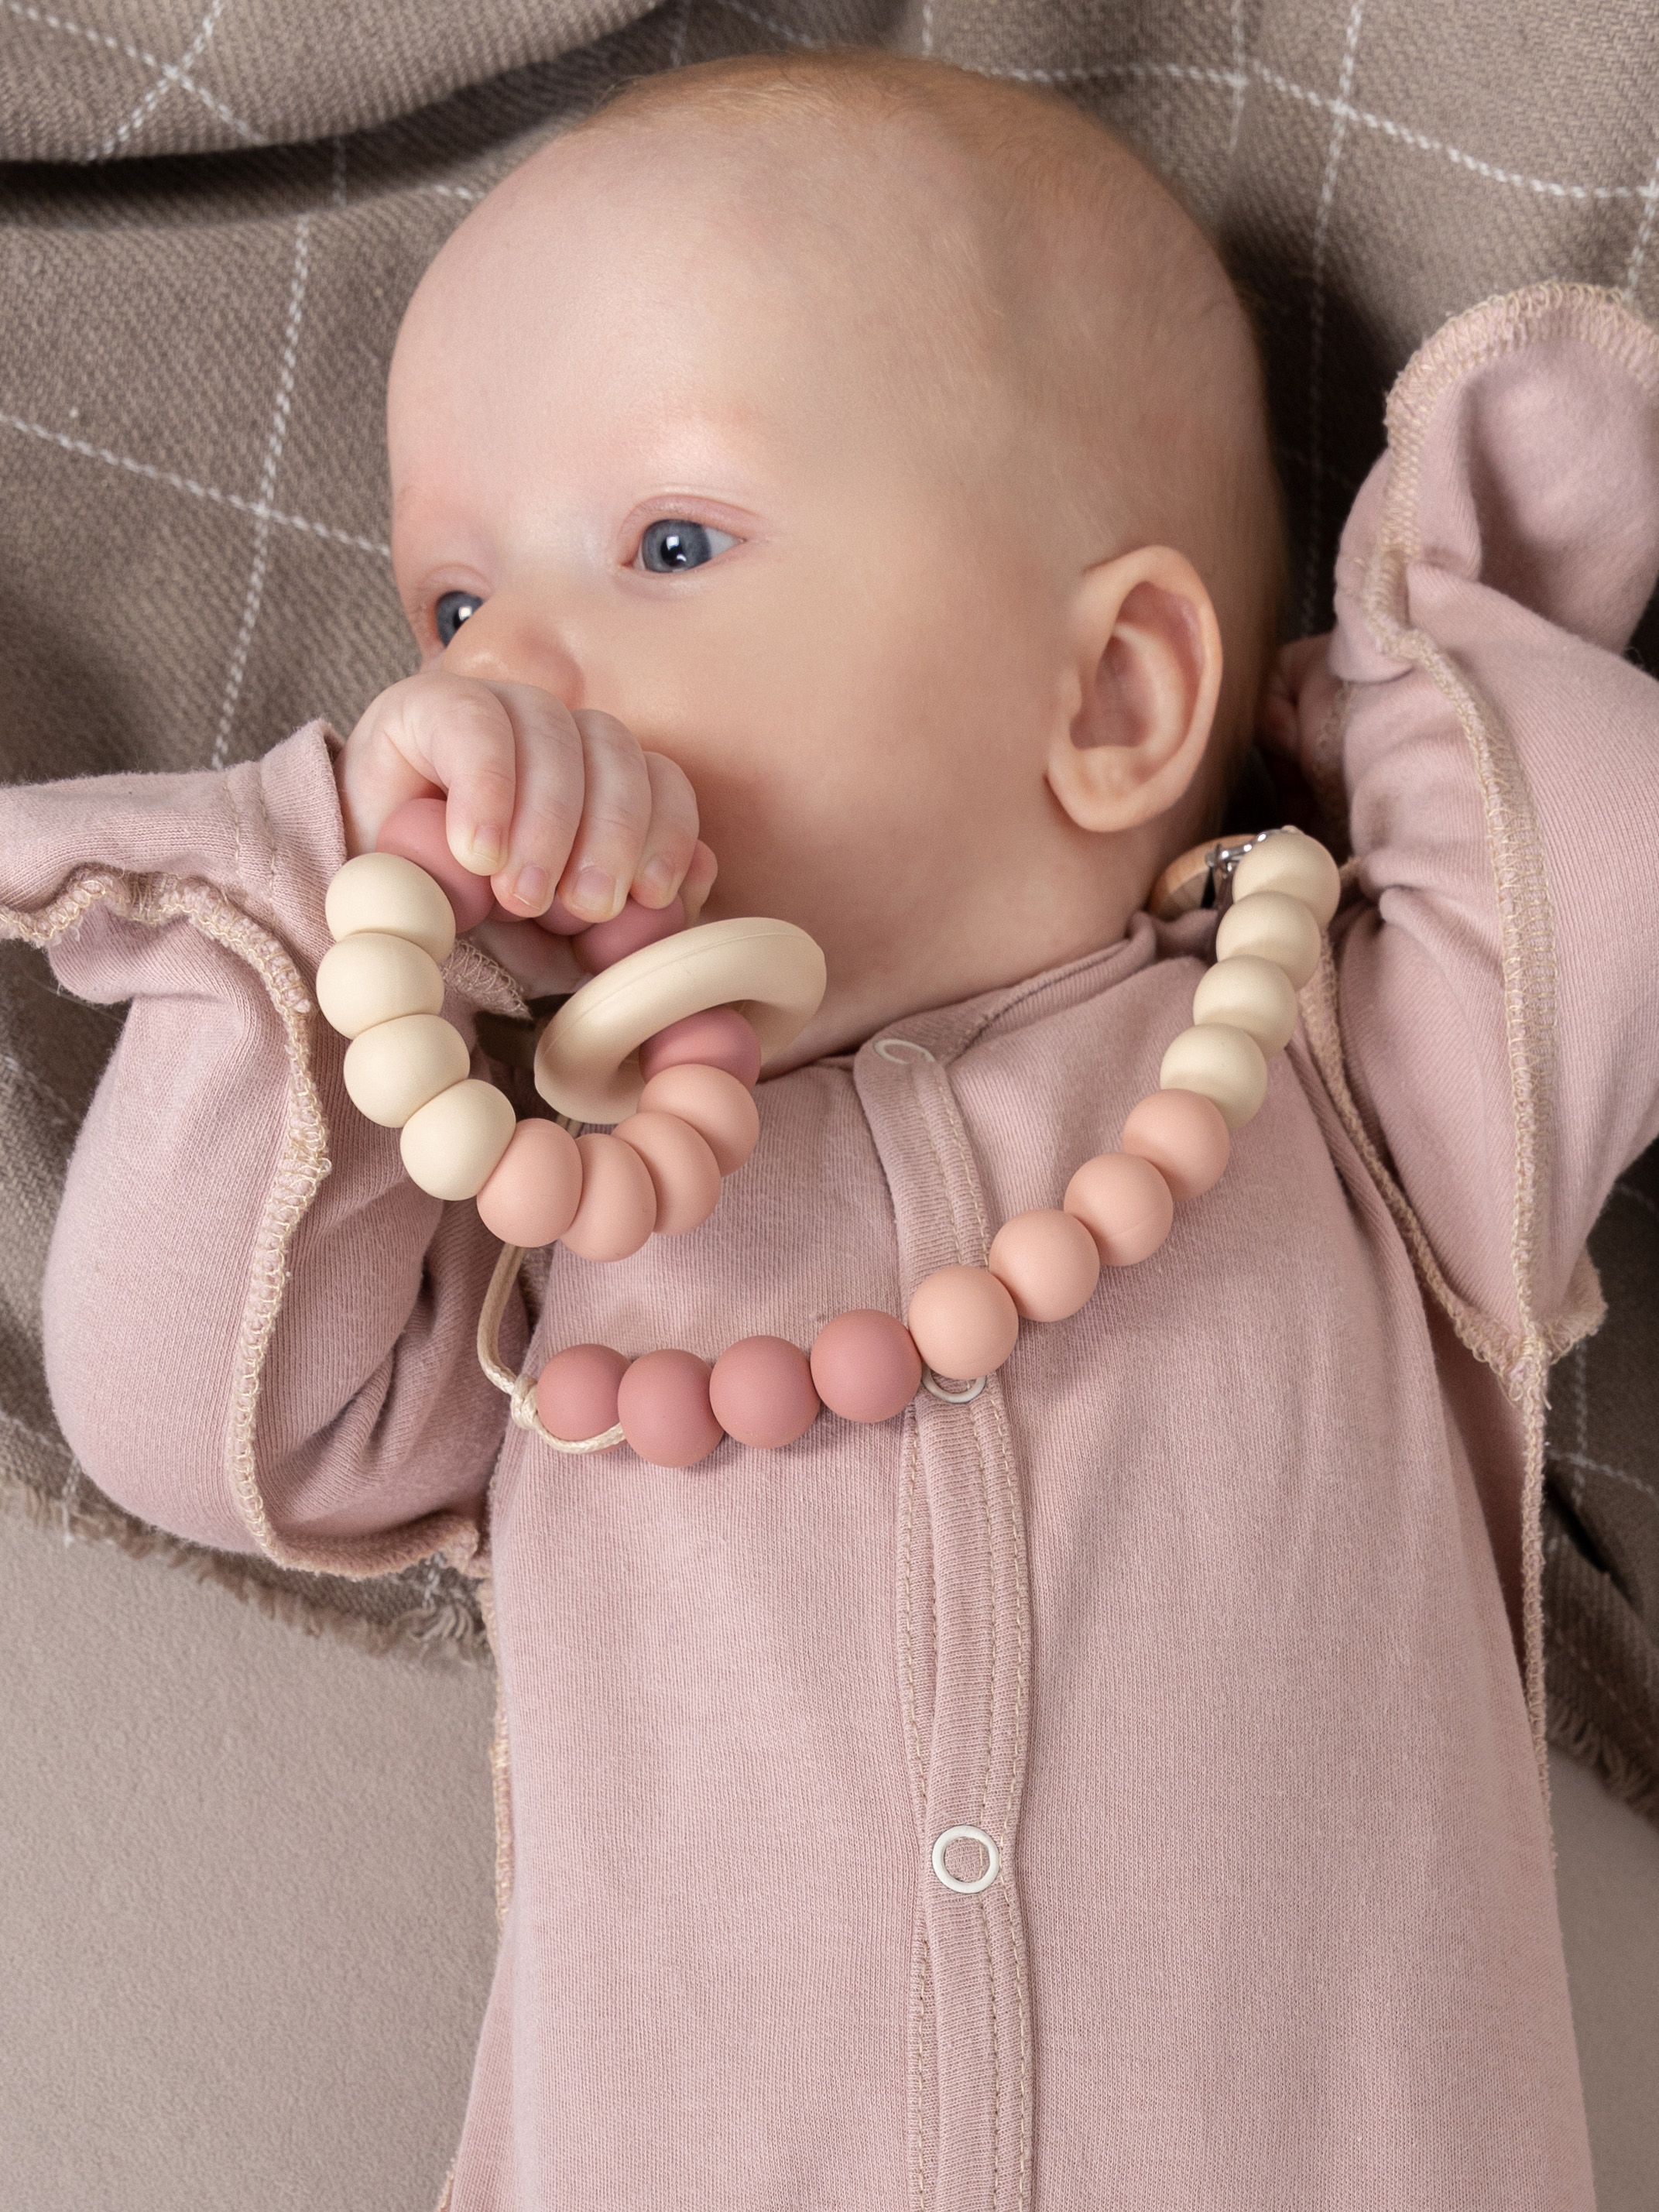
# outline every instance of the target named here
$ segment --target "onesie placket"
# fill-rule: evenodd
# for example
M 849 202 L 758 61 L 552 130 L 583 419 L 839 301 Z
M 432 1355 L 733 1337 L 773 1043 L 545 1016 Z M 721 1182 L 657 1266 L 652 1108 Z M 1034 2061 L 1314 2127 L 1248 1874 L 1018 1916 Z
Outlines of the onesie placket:
M 999 1375 L 968 1401 L 950 1403 L 923 1389 L 906 1418 L 896 1504 L 896 1667 L 916 1835 L 917 1890 L 909 2003 L 908 2201 L 916 2212 L 1023 2212 L 1030 2201 L 1032 2020 L 1018 1899 L 1016 1835 L 1029 1721 L 1029 1597 L 1022 1504 Z M 903 1301 L 931 1270 L 952 1264 L 983 1265 L 993 1226 L 946 1070 L 965 1041 L 960 1015 L 908 1018 L 902 1033 L 875 1038 L 856 1055 L 854 1080 L 893 1198 Z M 970 1883 L 983 1876 L 989 1855 L 970 1838 L 935 1850 L 949 1829 L 978 1829 L 996 1847 L 997 1873 L 982 1889 L 952 1889 L 938 1871 Z

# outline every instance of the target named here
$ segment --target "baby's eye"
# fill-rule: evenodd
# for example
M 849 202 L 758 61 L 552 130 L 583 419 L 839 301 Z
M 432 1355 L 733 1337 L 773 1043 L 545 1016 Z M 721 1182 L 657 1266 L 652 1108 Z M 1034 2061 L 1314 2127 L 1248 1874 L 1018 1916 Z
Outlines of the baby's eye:
M 440 596 L 434 606 L 434 622 L 437 636 L 442 647 L 447 647 L 453 640 L 459 629 L 483 604 L 482 595 L 463 591 L 452 591 Z
M 732 534 L 683 519 L 665 519 L 650 524 L 644 532 L 634 566 L 651 573 L 669 573 L 702 566 L 739 541 Z

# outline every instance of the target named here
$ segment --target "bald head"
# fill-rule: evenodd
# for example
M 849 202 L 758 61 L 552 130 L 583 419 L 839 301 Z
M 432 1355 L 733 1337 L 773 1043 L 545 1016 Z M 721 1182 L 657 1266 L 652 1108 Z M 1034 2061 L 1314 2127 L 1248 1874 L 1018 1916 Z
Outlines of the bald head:
M 1259 352 L 1248 316 L 1215 250 L 1175 197 L 1127 147 L 1059 94 L 874 50 L 743 57 L 634 81 L 569 135 L 632 131 L 672 166 L 678 133 L 714 134 L 769 245 L 792 225 L 830 283 L 867 295 L 870 314 L 889 332 L 895 397 L 917 398 L 957 441 L 960 467 L 973 468 L 973 448 L 1015 443 L 1024 478 L 1080 565 L 1150 541 L 1173 544 L 1192 559 L 1214 599 L 1227 654 L 1217 750 L 1229 756 L 1248 732 L 1273 647 L 1283 568 L 1283 524 Z

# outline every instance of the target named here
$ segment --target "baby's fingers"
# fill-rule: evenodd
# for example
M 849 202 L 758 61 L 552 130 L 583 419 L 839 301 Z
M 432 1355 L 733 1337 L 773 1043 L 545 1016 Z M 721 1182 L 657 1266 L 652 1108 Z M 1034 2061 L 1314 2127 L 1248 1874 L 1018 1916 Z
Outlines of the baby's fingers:
M 695 925 L 699 919 L 714 882 L 718 864 L 714 854 L 706 843 L 699 840 L 695 847 L 691 861 L 679 888 L 688 925 Z
M 547 910 L 562 872 L 566 868 L 584 808 L 587 775 L 584 741 L 568 709 L 549 694 L 527 685 L 504 684 L 495 687 L 511 714 L 514 737 L 514 786 L 508 827 L 502 835 L 502 856 L 492 872 L 492 890 L 503 908 L 514 915 L 533 918 Z
M 657 908 L 666 905 L 680 891 L 697 848 L 698 808 L 690 781 L 678 764 L 659 754 L 646 751 L 643 756 L 651 789 L 651 814 L 646 837 L 630 884 L 631 895 L 645 907 Z
M 585 783 L 580 822 L 556 888 L 564 905 L 587 924 L 609 920 L 621 911 L 635 874 L 651 824 L 653 810 L 652 782 L 644 756 L 635 738 L 617 718 L 595 709 L 578 709 L 573 717 L 582 744 Z

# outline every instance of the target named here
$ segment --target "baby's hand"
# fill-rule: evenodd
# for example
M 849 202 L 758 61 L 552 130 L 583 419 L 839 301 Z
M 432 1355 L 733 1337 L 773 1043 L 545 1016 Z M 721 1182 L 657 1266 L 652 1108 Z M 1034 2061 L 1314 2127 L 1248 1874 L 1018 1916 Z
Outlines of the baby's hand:
M 507 915 L 526 918 L 547 915 L 556 897 L 567 911 L 556 920 L 574 930 L 617 915 L 630 895 L 646 908 L 662 908 L 679 892 L 693 921 L 713 884 L 715 857 L 698 839 L 697 802 L 684 771 L 662 755 L 645 751 L 621 722 L 598 709 L 568 710 L 551 695 L 529 685 L 482 681 L 431 669 L 392 685 L 370 704 L 336 761 L 336 774 L 349 857 L 370 850 L 386 817 L 410 799 L 447 793 L 446 827 L 450 850 L 463 866 L 489 878 L 494 897 Z

